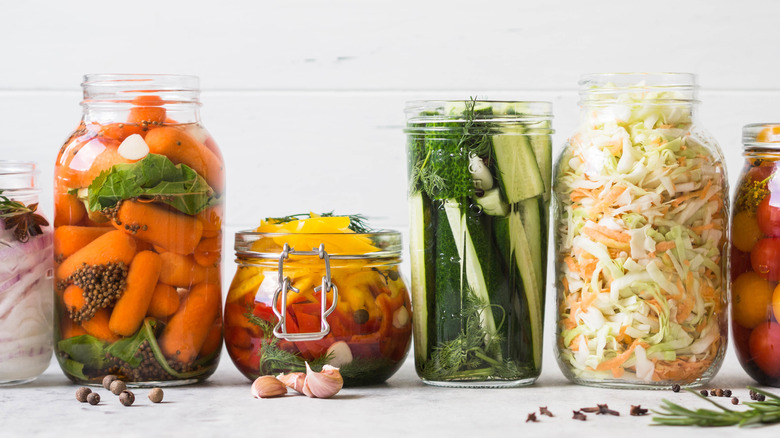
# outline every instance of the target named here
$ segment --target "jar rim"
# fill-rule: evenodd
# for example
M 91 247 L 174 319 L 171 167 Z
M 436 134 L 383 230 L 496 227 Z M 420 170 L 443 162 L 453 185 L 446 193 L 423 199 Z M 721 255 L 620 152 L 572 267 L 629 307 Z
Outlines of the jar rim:
M 241 257 L 278 260 L 281 252 L 259 252 L 251 249 L 251 244 L 261 239 L 266 238 L 302 237 L 330 239 L 353 237 L 361 237 L 385 243 L 386 247 L 377 246 L 377 251 L 357 254 L 342 252 L 328 252 L 330 257 L 334 259 L 361 259 L 394 258 L 400 257 L 402 251 L 401 232 L 394 230 L 381 230 L 365 233 L 279 233 L 259 232 L 251 230 L 241 230 L 235 233 L 235 250 L 236 256 Z M 311 251 L 312 248 L 298 249 L 298 251 Z M 329 251 L 326 245 L 325 250 Z
M 101 103 L 118 104 L 131 104 L 136 97 L 154 95 L 160 98 L 165 105 L 176 104 L 199 104 L 200 84 L 199 76 L 182 74 L 146 74 L 124 73 L 99 73 L 84 75 L 81 85 L 83 89 L 83 98 L 82 105 L 92 105 Z
M 756 148 L 767 149 L 780 149 L 780 122 L 767 122 L 763 123 L 755 123 L 744 125 L 742 131 L 742 140 L 744 149 Z
M 665 105 L 686 105 L 697 104 L 696 96 L 698 88 L 695 73 L 668 72 L 608 72 L 606 73 L 593 73 L 582 75 L 578 83 L 580 90 L 580 104 L 589 106 L 600 105 L 610 105 L 616 103 L 631 103 L 632 100 L 639 101 L 644 105 L 660 104 Z
M 524 135 L 543 135 L 552 134 L 551 121 L 553 117 L 551 102 L 545 101 L 481 100 L 477 99 L 471 100 L 418 100 L 406 102 L 405 109 L 407 124 L 404 133 L 417 133 L 431 131 L 447 131 L 453 129 L 461 129 L 461 127 L 454 127 L 441 126 L 433 127 L 424 125 L 425 123 L 438 122 L 456 123 L 465 125 L 476 121 L 475 125 L 483 129 L 487 125 L 492 123 L 499 127 L 504 126 L 508 127 L 520 125 L 527 129 Z M 471 117 L 465 117 L 466 107 L 472 103 L 475 109 Z M 491 112 L 480 112 L 478 106 L 490 106 Z

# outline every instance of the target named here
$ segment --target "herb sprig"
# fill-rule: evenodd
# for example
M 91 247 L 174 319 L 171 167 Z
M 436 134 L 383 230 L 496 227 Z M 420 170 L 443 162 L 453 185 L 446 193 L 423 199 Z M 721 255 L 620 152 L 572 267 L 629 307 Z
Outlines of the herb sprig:
M 780 423 L 780 398 L 776 395 L 748 385 L 748 389 L 766 397 L 766 401 L 748 402 L 742 403 L 749 408 L 743 411 L 738 411 L 727 408 L 695 391 L 688 389 L 687 391 L 715 405 L 719 410 L 709 409 L 689 409 L 664 399 L 659 410 L 654 412 L 653 422 L 660 425 L 683 426 L 717 427 L 737 425 L 741 427 L 776 423 Z
M 0 190 L 0 219 L 2 219 L 5 230 L 13 230 L 15 236 L 19 241 L 23 243 L 28 241 L 30 237 L 34 237 L 43 233 L 42 227 L 48 226 L 49 222 L 42 216 L 36 213 L 38 205 L 38 203 L 34 203 L 27 205 L 17 201 L 12 200 L 2 194 L 3 190 Z
M 356 233 L 370 233 L 374 231 L 368 224 L 368 219 L 364 216 L 360 214 L 346 215 L 337 215 L 332 211 L 320 214 L 321 217 L 348 217 L 350 220 L 350 224 L 348 228 Z M 301 213 L 279 217 L 266 218 L 266 221 L 273 221 L 276 223 L 284 223 L 298 220 L 311 218 L 311 213 Z

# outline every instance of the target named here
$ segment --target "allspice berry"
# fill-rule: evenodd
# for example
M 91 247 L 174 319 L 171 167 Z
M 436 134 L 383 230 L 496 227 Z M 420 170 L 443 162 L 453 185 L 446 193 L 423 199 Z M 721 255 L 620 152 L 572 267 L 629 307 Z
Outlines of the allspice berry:
M 162 389 L 158 388 L 154 388 L 149 391 L 148 398 L 154 403 L 160 403 L 163 399 L 163 393 Z
M 125 406 L 130 406 L 134 403 L 135 399 L 134 394 L 130 391 L 125 391 L 127 390 L 123 391 L 122 391 L 119 397 L 120 402 Z
M 119 380 L 114 380 L 110 385 L 110 391 L 115 395 L 119 395 L 124 391 L 127 389 L 126 385 L 123 381 Z
M 117 380 L 117 376 L 112 374 L 108 374 L 110 375 L 107 375 L 103 378 L 102 385 L 106 390 L 110 390 L 110 386 L 113 381 Z
M 92 392 L 87 397 L 87 401 L 88 401 L 90 405 L 97 405 L 100 401 L 100 397 L 98 393 Z
M 76 394 L 76 398 L 79 402 L 84 403 L 88 401 L 87 399 L 90 393 L 92 393 L 91 389 L 87 387 L 81 387 L 77 389 Z

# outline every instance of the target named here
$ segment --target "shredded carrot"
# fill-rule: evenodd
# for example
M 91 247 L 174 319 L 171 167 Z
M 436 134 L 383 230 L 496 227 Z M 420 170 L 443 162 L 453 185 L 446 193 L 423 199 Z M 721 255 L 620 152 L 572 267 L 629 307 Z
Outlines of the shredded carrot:
M 676 245 L 675 241 L 663 241 L 665 242 L 660 242 L 656 244 L 656 251 L 654 252 L 662 252 L 667 251 L 676 247 Z
M 698 234 L 701 234 L 704 230 L 713 229 L 717 227 L 714 223 L 710 223 L 705 225 L 693 227 L 692 226 L 691 230 Z
M 598 229 L 589 227 L 585 227 L 580 231 L 595 241 L 603 244 L 609 248 L 613 248 L 617 249 L 626 250 L 630 249 L 630 245 L 626 242 L 616 240 L 608 236 L 601 233 Z
M 605 197 L 590 209 L 589 214 L 592 216 L 596 216 L 604 211 L 608 207 L 612 205 L 615 201 L 626 189 L 626 187 L 616 185 L 612 187 Z
M 633 353 L 635 349 L 640 343 L 639 339 L 636 339 L 628 348 L 627 350 L 613 358 L 602 362 L 597 366 L 596 371 L 604 371 L 619 367 L 629 359 Z M 643 347 L 647 345 L 645 344 Z

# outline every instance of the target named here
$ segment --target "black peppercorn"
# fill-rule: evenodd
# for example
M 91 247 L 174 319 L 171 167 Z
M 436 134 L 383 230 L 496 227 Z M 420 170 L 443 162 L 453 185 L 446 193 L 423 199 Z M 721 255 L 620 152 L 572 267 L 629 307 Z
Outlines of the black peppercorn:
M 365 309 L 358 309 L 353 313 L 353 317 L 354 321 L 358 324 L 362 324 L 366 323 L 369 319 L 369 314 L 367 310 Z
M 739 403 L 739 401 L 737 397 L 732 397 L 731 402 L 734 405 L 738 405 Z
M 673 384 L 671 390 L 676 393 L 680 391 L 681 388 L 679 384 Z
M 706 389 L 702 389 L 704 390 L 700 390 L 700 394 L 705 397 L 706 397 L 710 394 L 709 393 Z
M 731 397 L 732 395 L 732 391 L 729 389 L 727 389 L 723 391 L 723 396 L 726 397 Z

